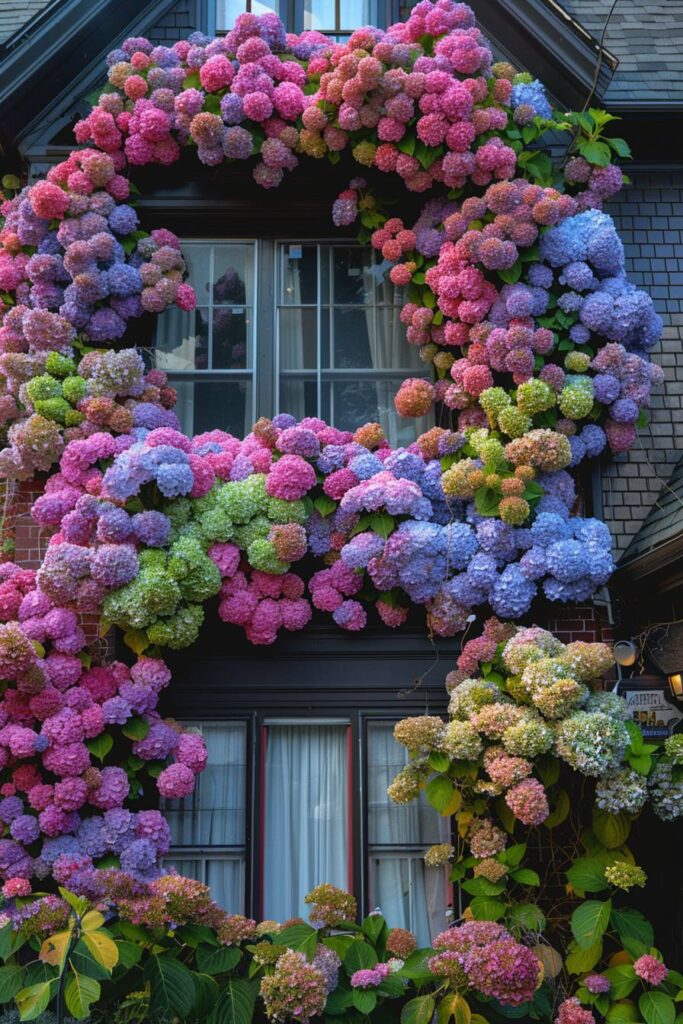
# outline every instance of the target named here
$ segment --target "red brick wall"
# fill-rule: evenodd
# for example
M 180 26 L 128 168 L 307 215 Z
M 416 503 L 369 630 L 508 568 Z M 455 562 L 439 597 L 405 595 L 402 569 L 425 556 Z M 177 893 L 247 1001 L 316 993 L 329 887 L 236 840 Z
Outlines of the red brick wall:
M 601 609 L 591 605 L 577 605 L 567 607 L 556 617 L 550 617 L 547 628 L 552 632 L 564 643 L 576 641 L 614 643 L 614 631 Z
M 33 522 L 30 512 L 33 503 L 44 491 L 44 480 L 34 480 L 16 484 L 6 483 L 4 496 L 3 541 L 14 539 L 14 552 L 5 545 L 3 554 L 4 560 L 11 559 L 26 568 L 38 568 L 41 562 L 49 540 L 50 531 Z
M 37 569 L 42 562 L 52 531 L 35 523 L 31 516 L 31 508 L 34 502 L 44 492 L 44 480 L 34 480 L 13 485 L 5 484 L 6 491 L 0 494 L 0 499 L 4 504 L 4 514 L 2 522 L 2 541 L 14 540 L 14 551 L 10 550 L 7 546 L 0 560 L 11 560 L 25 568 Z M 81 625 L 86 635 L 90 654 L 99 661 L 114 654 L 113 644 L 114 638 L 112 630 L 105 638 L 100 635 L 99 616 L 90 614 L 81 616 Z

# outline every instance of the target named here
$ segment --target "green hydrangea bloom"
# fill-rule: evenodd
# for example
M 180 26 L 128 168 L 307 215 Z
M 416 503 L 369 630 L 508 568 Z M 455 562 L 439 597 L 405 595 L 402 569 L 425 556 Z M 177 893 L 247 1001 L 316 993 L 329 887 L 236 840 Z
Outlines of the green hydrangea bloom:
M 533 758 L 547 752 L 552 746 L 554 735 L 553 730 L 542 720 L 541 716 L 530 709 L 525 709 L 524 717 L 518 722 L 505 729 L 502 736 L 502 743 L 506 751 L 511 755 L 529 758 Z
M 65 415 L 65 426 L 70 427 L 79 426 L 85 418 L 84 414 L 75 409 L 71 408 Z
M 274 497 L 268 497 L 265 510 L 266 514 L 271 521 L 278 524 L 295 523 L 303 526 L 307 519 L 307 514 L 303 501 L 298 500 L 294 501 L 289 501 Z
M 537 413 L 552 409 L 556 403 L 556 396 L 554 390 L 545 381 L 535 378 L 520 385 L 517 390 L 517 405 L 519 410 L 532 416 Z
M 167 570 L 171 578 L 177 582 L 182 595 L 186 600 L 195 602 L 204 601 L 218 593 L 221 586 L 220 572 L 214 562 L 207 556 L 198 540 L 192 537 L 184 536 L 172 545 L 168 558 Z
M 75 361 L 55 351 L 49 353 L 46 359 L 45 368 L 48 374 L 60 379 L 65 378 L 76 372 L 76 365 Z
M 492 421 L 496 421 L 502 411 L 511 407 L 512 401 L 506 390 L 501 387 L 492 387 L 483 391 L 479 397 L 479 403 Z
M 490 437 L 479 446 L 479 454 L 486 467 L 496 469 L 503 468 L 507 468 L 507 462 L 505 458 L 504 447 L 500 441 Z
M 242 549 L 246 551 L 255 540 L 268 537 L 271 525 L 271 521 L 264 515 L 258 515 L 242 526 L 235 527 L 233 536 L 235 543 Z
M 266 474 L 253 474 L 244 480 L 229 482 L 220 489 L 219 501 L 229 517 L 235 524 L 246 524 L 255 516 L 264 511 L 267 502 L 266 483 Z
M 563 415 L 574 420 L 582 419 L 590 414 L 594 401 L 592 384 L 586 377 L 589 387 L 581 386 L 565 386 L 560 393 L 558 401 L 559 407 Z
M 289 564 L 278 559 L 274 544 L 266 538 L 257 538 L 247 547 L 247 556 L 249 561 L 253 568 L 269 574 L 278 575 L 286 572 L 289 568 Z
M 218 507 L 213 507 L 202 513 L 198 519 L 198 526 L 201 534 L 208 543 L 221 542 L 226 542 L 232 539 L 233 533 L 233 523 L 222 508 Z
M 48 374 L 43 374 L 32 378 L 25 385 L 28 397 L 34 405 L 38 402 L 62 396 L 62 386 L 58 380 Z
M 511 406 L 501 411 L 498 417 L 498 424 L 500 428 L 504 433 L 513 438 L 519 437 L 525 434 L 531 429 L 532 423 L 531 417 L 516 407 Z
M 600 711 L 589 712 L 577 711 L 559 724 L 556 739 L 556 753 L 571 766 L 584 775 L 599 776 L 615 768 L 619 765 L 630 742 L 629 735 L 624 723 L 612 719 L 606 714 Z
M 184 606 L 174 615 L 164 621 L 156 622 L 148 628 L 147 632 L 150 643 L 166 646 L 172 649 L 181 649 L 192 645 L 197 640 L 200 628 L 204 620 L 204 610 L 202 605 L 196 604 L 189 604 Z
M 62 387 L 62 393 L 65 399 L 73 405 L 76 405 L 87 393 L 87 382 L 82 376 L 68 376 L 63 380 Z
M 584 373 L 590 365 L 591 357 L 585 353 L 577 351 L 573 351 L 568 353 L 564 361 L 565 369 L 573 373 Z
M 676 734 L 665 739 L 665 752 L 672 760 L 675 765 L 683 764 L 683 734 Z
M 496 684 L 493 682 L 478 678 L 476 679 L 465 679 L 452 690 L 448 708 L 448 712 L 451 717 L 463 721 L 468 720 L 470 715 L 477 712 L 487 705 L 503 702 L 505 698 Z
M 45 418 L 63 425 L 65 424 L 67 415 L 73 411 L 72 407 L 62 396 L 57 397 L 51 397 L 44 400 L 37 400 L 33 402 L 36 411 Z
M 172 530 L 176 530 L 186 524 L 190 520 L 192 513 L 192 501 L 186 497 L 182 496 L 165 502 L 162 508 L 163 513 L 170 519 Z
M 137 577 L 123 587 L 106 595 L 104 599 L 102 613 L 104 619 L 124 629 L 142 629 L 149 626 L 157 616 L 172 615 L 176 610 L 182 596 L 178 583 L 163 568 L 149 567 L 142 567 Z M 158 552 L 165 558 L 166 553 Z

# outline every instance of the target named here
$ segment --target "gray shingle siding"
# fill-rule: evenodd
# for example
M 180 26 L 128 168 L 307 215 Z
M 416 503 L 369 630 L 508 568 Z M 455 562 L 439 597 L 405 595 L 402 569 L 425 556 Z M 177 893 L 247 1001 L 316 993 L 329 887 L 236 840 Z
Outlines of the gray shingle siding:
M 200 4 L 195 0 L 178 0 L 171 10 L 152 27 L 149 33 L 149 37 L 153 42 L 163 45 L 168 45 L 185 38 L 194 31 L 200 29 L 198 10 Z
M 16 32 L 46 6 L 49 0 L 0 0 L 0 41 L 4 41 Z
M 625 246 L 627 271 L 632 282 L 649 291 L 664 322 L 663 340 L 651 357 L 663 367 L 666 384 L 653 395 L 650 426 L 640 432 L 638 442 L 632 451 L 603 467 L 603 490 L 604 518 L 613 532 L 617 554 L 622 554 L 641 527 L 663 487 L 669 480 L 683 452 L 683 175 L 677 173 L 644 173 L 633 175 L 633 183 L 610 208 Z
M 683 102 L 683 0 L 618 0 L 605 34 L 604 46 L 619 59 L 619 66 L 604 96 L 605 102 L 637 100 Z M 599 41 L 606 19 L 612 6 L 612 0 L 558 0 L 561 6 Z

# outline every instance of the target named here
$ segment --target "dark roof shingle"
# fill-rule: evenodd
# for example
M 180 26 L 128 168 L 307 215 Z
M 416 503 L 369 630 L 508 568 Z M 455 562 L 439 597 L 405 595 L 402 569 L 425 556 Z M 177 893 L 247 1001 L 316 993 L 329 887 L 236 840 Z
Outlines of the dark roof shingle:
M 679 102 L 683 104 L 683 0 L 617 0 L 605 33 L 604 46 L 619 59 L 619 66 L 603 98 L 605 102 L 656 101 Z M 599 41 L 613 0 L 558 0 L 561 6 Z
M 624 552 L 620 560 L 620 567 L 633 562 L 665 544 L 683 533 L 683 458 L 681 458 L 669 480 L 662 488 L 659 495 L 638 532 Z

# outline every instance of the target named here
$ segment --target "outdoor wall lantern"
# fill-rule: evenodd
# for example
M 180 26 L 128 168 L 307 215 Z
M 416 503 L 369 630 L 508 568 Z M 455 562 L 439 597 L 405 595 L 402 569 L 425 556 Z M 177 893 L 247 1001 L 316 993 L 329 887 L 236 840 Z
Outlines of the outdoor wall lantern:
M 637 650 L 635 644 L 629 640 L 622 640 L 616 642 L 613 649 L 614 657 L 618 665 L 625 667 L 629 667 L 635 664 L 637 654 Z

